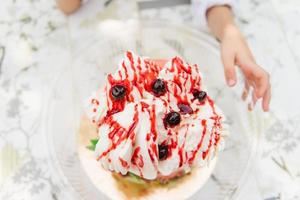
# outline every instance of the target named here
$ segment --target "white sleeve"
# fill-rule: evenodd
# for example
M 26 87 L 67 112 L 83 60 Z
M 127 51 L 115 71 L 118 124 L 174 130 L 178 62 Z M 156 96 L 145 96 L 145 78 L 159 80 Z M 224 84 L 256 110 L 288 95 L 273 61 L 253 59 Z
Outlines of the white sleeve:
M 196 25 L 203 27 L 207 27 L 207 22 L 206 13 L 208 9 L 214 6 L 225 5 L 230 6 L 234 13 L 235 8 L 234 1 L 235 0 L 192 0 L 192 4 L 193 16 L 193 20 Z

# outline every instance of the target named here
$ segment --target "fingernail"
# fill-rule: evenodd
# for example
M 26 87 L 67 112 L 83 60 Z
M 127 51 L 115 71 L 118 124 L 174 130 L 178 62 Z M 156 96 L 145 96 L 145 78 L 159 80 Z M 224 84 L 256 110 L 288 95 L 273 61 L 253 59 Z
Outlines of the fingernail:
M 229 79 L 228 82 L 229 87 L 230 86 L 234 86 L 235 82 L 233 79 Z
M 253 109 L 253 107 L 251 103 L 248 103 L 248 111 L 252 111 Z
M 246 100 L 248 95 L 248 91 L 244 89 L 243 94 L 242 92 L 242 97 L 241 97 L 244 102 Z

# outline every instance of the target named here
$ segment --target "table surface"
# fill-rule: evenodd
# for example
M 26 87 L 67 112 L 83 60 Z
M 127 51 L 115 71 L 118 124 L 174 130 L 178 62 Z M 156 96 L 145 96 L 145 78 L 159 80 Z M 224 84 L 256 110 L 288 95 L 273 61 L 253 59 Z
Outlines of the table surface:
M 175 8 L 165 8 L 158 10 L 146 10 L 138 15 L 136 5 L 131 1 L 100 1 L 92 0 L 88 2 L 74 15 L 66 17 L 56 8 L 55 1 L 39 0 L 5 0 L 0 7 L 0 152 L 0 199 L 6 200 L 29 199 L 63 199 L 60 195 L 62 189 L 54 177 L 54 173 L 49 168 L 49 154 L 44 146 L 44 136 L 41 130 L 41 117 L 43 102 L 43 96 L 49 92 L 49 86 L 57 72 L 70 64 L 71 56 L 70 49 L 75 48 L 70 41 L 88 37 L 92 30 L 85 27 L 94 22 L 110 18 L 125 20 L 129 16 L 133 18 L 141 17 L 147 19 L 165 19 L 180 23 L 191 24 L 192 16 L 188 6 L 179 6 Z M 271 74 L 272 94 L 271 112 L 261 117 L 273 120 L 264 128 L 259 154 L 255 168 L 251 173 L 241 193 L 240 199 L 277 200 L 277 199 L 292 200 L 300 199 L 300 162 L 299 158 L 300 150 L 300 89 L 300 28 L 299 24 L 300 12 L 300 1 L 296 0 L 246 0 L 237 2 L 236 19 L 250 46 L 258 62 Z

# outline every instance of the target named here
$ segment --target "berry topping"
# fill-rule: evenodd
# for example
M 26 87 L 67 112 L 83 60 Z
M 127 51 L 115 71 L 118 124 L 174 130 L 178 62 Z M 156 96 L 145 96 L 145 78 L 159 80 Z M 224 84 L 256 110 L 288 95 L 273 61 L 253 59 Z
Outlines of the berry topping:
M 163 95 L 166 91 L 166 87 L 165 82 L 161 79 L 155 79 L 157 80 L 153 81 L 152 85 L 152 89 L 153 93 L 157 96 Z
M 205 91 L 203 91 L 195 90 L 193 93 L 194 98 L 198 99 L 200 102 L 204 100 L 206 98 L 207 94 Z
M 184 114 L 190 114 L 194 111 L 192 109 L 189 105 L 182 103 L 180 103 L 177 105 L 180 110 L 181 113 Z
M 180 114 L 177 112 L 173 111 L 169 113 L 168 113 L 165 118 L 165 120 L 166 124 L 170 126 L 171 127 L 173 127 L 179 124 L 181 120 Z
M 126 88 L 124 86 L 120 85 L 116 85 L 111 88 L 111 93 L 112 97 L 116 100 L 120 100 L 124 98 L 126 93 Z
M 168 146 L 166 145 L 161 144 L 159 145 L 158 146 L 159 156 L 159 160 L 165 160 L 167 158 L 168 154 Z

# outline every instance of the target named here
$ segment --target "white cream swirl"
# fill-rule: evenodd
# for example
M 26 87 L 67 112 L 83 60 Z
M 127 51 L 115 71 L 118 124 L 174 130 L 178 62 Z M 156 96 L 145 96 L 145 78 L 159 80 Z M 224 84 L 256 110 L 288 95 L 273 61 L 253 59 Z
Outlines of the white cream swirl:
M 173 58 L 163 66 L 159 66 L 145 58 L 139 57 L 130 52 L 126 52 L 125 57 L 120 63 L 117 72 L 108 76 L 105 86 L 93 95 L 88 101 L 88 114 L 93 122 L 98 125 L 99 142 L 97 143 L 95 152 L 97 159 L 105 169 L 118 172 L 124 175 L 130 172 L 149 180 L 155 179 L 159 176 L 167 176 L 181 169 L 188 171 L 194 166 L 203 166 L 214 157 L 216 152 L 222 147 L 225 131 L 224 117 L 220 109 L 216 106 L 208 94 L 204 100 L 200 101 L 194 97 L 195 91 L 205 91 L 201 81 L 201 74 L 197 65 L 190 65 L 177 56 Z M 151 86 L 156 79 L 164 80 L 167 92 L 159 96 L 153 93 Z M 115 85 L 123 85 L 126 89 L 126 96 L 121 100 L 117 100 L 112 97 L 111 90 Z M 171 127 L 167 125 L 165 119 L 167 114 L 174 111 L 180 114 L 181 120 L 179 124 Z M 159 145 L 167 146 L 167 155 L 163 160 L 159 157 Z

